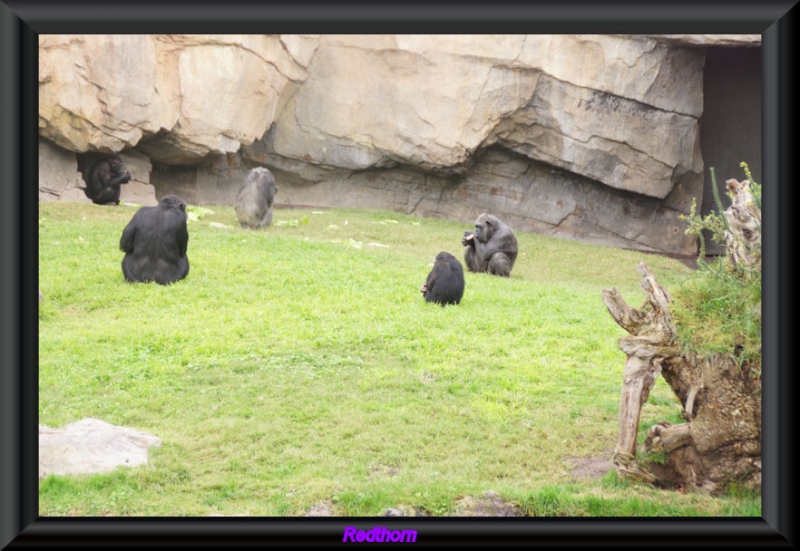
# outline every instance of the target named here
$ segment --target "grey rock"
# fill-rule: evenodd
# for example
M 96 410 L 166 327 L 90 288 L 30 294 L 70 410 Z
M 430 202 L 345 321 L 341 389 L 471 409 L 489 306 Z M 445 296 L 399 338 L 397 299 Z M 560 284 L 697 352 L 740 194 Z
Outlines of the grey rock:
M 60 429 L 39 425 L 39 479 L 52 475 L 67 475 L 108 473 L 121 466 L 134 466 L 147 463 L 149 448 L 160 445 L 161 441 L 158 437 L 131 428 L 116 426 L 97 419 L 88 418 L 69 424 Z

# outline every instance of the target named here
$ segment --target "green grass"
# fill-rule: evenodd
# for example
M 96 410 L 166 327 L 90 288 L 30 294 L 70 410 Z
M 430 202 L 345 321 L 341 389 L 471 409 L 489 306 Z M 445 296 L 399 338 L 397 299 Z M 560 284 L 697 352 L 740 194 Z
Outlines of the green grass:
M 40 483 L 40 515 L 243 515 L 300 516 L 312 505 L 325 502 L 339 515 L 380 515 L 387 507 L 411 506 L 434 515 L 449 514 L 459 498 L 493 490 L 534 516 L 759 516 L 759 497 L 740 492 L 725 498 L 667 492 L 618 481 L 612 473 L 601 480 L 575 481 L 568 457 L 610 457 L 617 437 L 617 415 L 624 359 L 616 340 L 624 334 L 602 305 L 601 289 L 616 286 L 633 307 L 643 302 L 636 265 L 644 259 L 668 289 L 687 278 L 689 270 L 675 260 L 519 232 L 520 254 L 510 279 L 468 273 L 463 303 L 445 308 L 424 301 L 419 290 L 438 251 L 447 250 L 461 258 L 460 237 L 468 225 L 385 212 L 354 210 L 278 210 L 273 225 L 262 232 L 238 228 L 231 207 L 213 207 L 189 223 L 190 276 L 171 286 L 125 283 L 120 268 L 119 236 L 135 209 L 72 203 L 39 203 L 39 285 L 45 298 L 39 310 L 39 423 L 57 428 L 89 416 L 156 434 L 164 443 L 150 452 L 150 464 L 105 475 L 47 478 Z M 668 386 L 660 380 L 643 410 L 643 425 L 674 416 L 681 411 Z
M 725 266 L 727 259 L 719 258 L 699 271 L 682 285 L 679 291 L 673 294 L 674 305 L 673 314 L 679 331 L 681 344 L 688 350 L 700 356 L 710 356 L 716 354 L 731 354 L 738 346 L 740 362 L 748 362 L 755 366 L 752 372 L 755 377 L 761 373 L 761 273 L 757 272 L 747 277 L 730 272 Z

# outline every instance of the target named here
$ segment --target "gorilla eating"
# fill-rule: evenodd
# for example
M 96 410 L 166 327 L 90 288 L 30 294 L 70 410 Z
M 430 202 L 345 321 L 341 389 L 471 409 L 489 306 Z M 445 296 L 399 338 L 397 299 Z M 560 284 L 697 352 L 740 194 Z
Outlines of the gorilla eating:
M 187 255 L 188 238 L 186 206 L 185 200 L 173 195 L 167 195 L 162 198 L 157 206 L 139 208 L 123 231 L 120 241 L 120 249 L 126 253 L 122 261 L 123 275 L 128 282 L 155 282 L 162 285 L 166 285 L 184 278 L 189 274 L 189 263 Z
M 93 203 L 102 205 L 107 204 L 119 204 L 120 192 L 120 185 L 128 182 L 132 177 L 129 171 L 125 169 L 120 157 L 113 155 L 101 159 L 94 164 L 90 170 L 87 179 L 87 186 L 84 191 L 87 197 L 91 199 Z
M 465 231 L 461 243 L 467 247 L 464 252 L 467 269 L 472 272 L 485 272 L 504 277 L 509 277 L 518 253 L 518 243 L 515 235 L 509 226 L 493 215 L 483 213 L 475 220 L 475 231 Z
M 450 253 L 442 251 L 435 258 L 434 265 L 425 282 L 420 289 L 426 301 L 438 303 L 443 307 L 448 304 L 459 304 L 464 292 L 465 286 L 464 272 L 461 263 Z
M 242 227 L 249 228 L 260 228 L 268 226 L 273 220 L 273 201 L 278 190 L 272 173 L 264 167 L 256 167 L 249 172 L 237 195 L 235 202 L 235 210 L 237 219 Z

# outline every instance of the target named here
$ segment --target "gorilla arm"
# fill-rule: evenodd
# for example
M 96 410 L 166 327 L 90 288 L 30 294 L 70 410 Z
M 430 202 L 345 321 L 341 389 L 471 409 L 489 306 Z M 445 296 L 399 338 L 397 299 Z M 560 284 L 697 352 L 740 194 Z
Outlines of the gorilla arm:
M 138 220 L 137 219 L 138 211 L 123 230 L 120 241 L 120 250 L 126 253 L 133 253 Z
M 105 160 L 99 162 L 96 166 L 96 170 L 95 175 L 103 187 L 116 186 L 127 183 L 132 177 L 129 171 L 122 172 L 122 164 L 116 160 Z
M 180 257 L 185 257 L 187 253 L 188 243 L 189 237 L 187 228 L 185 224 L 181 224 L 179 234 L 178 232 L 179 246 L 179 251 Z
M 433 289 L 435 283 L 436 277 L 436 271 L 434 268 L 429 274 L 425 283 L 420 287 L 420 292 L 425 293 Z

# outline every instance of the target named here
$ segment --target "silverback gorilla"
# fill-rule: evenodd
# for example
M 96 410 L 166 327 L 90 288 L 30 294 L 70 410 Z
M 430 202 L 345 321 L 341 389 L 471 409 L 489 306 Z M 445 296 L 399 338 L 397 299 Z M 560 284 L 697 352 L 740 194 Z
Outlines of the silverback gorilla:
M 261 167 L 256 167 L 249 172 L 237 195 L 235 203 L 235 210 L 237 219 L 242 227 L 249 228 L 260 228 L 268 226 L 273 220 L 273 201 L 278 189 L 272 174 L 268 169 Z
M 126 253 L 122 261 L 122 269 L 125 279 L 130 282 L 155 282 L 162 285 L 166 285 L 184 278 L 189 274 L 189 263 L 187 255 L 188 238 L 186 204 L 180 197 L 169 195 L 162 198 L 156 207 L 140 207 L 123 231 L 120 241 L 120 249 Z
M 425 282 L 420 289 L 426 301 L 437 303 L 443 307 L 448 304 L 459 304 L 465 290 L 465 281 L 463 269 L 460 262 L 450 253 L 442 251 L 435 258 L 434 265 Z
M 89 172 L 87 180 L 87 186 L 84 191 L 87 197 L 97 204 L 119 204 L 120 192 L 120 185 L 128 182 L 132 176 L 125 168 L 119 156 L 108 156 L 96 162 L 92 167 Z
M 465 231 L 461 243 L 467 247 L 464 252 L 467 269 L 472 272 L 487 272 L 494 275 L 509 277 L 518 253 L 518 244 L 517 239 L 510 227 L 493 215 L 483 213 L 475 220 L 475 231 Z

